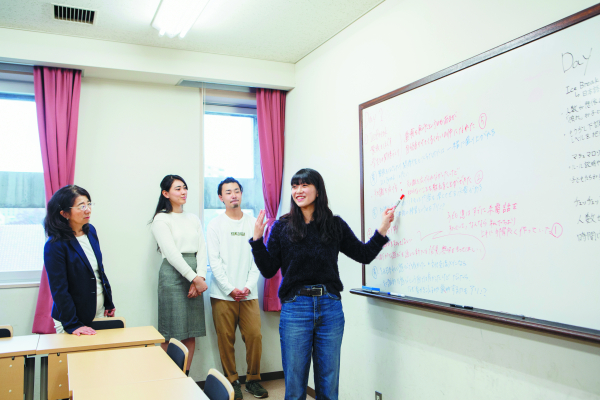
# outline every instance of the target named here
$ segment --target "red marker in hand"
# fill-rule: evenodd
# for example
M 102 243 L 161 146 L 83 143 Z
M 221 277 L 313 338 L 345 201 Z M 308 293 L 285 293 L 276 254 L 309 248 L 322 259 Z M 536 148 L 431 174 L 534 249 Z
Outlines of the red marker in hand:
M 393 208 L 395 209 L 398 206 L 405 196 L 403 193 L 400 198 Z

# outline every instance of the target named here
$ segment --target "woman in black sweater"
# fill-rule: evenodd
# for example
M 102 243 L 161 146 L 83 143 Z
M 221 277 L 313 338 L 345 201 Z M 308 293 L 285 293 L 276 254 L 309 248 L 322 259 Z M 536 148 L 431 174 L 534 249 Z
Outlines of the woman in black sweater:
M 263 210 L 258 216 L 253 238 L 250 242 L 257 267 L 266 278 L 273 277 L 281 267 L 283 279 L 279 291 L 282 307 L 279 327 L 287 400 L 305 399 L 312 353 L 314 368 L 315 391 L 318 399 L 338 400 L 338 392 L 341 343 L 345 321 L 341 303 L 342 284 L 339 275 L 337 262 L 339 251 L 358 262 L 368 264 L 373 260 L 389 240 L 386 235 L 394 216 L 391 208 L 384 211 L 380 228 L 366 244 L 357 239 L 345 221 L 332 213 L 328 206 L 328 200 L 323 179 L 317 171 L 307 168 L 299 171 L 291 178 L 292 196 L 290 213 L 283 216 L 274 224 L 266 248 L 262 239 L 265 226 Z

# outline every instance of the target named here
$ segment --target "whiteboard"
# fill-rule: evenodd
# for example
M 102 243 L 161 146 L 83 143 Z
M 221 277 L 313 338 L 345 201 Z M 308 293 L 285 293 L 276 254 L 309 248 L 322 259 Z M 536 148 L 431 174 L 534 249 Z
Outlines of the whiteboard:
M 594 17 L 496 56 L 423 85 L 416 84 L 361 105 L 361 184 L 363 211 L 363 238 L 369 238 L 380 225 L 382 210 L 395 204 L 402 193 L 407 197 L 395 211 L 397 218 L 388 234 L 391 240 L 375 260 L 364 268 L 364 283 L 385 292 L 394 292 L 421 299 L 462 305 L 596 330 L 600 330 L 600 18 Z

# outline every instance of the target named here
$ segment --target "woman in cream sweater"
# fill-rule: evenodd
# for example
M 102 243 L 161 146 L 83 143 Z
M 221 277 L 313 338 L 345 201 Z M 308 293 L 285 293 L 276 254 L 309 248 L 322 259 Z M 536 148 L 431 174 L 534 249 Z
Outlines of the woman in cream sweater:
M 161 192 L 152 224 L 152 231 L 163 258 L 159 273 L 158 294 L 158 329 L 167 341 L 161 345 L 165 351 L 171 338 L 179 339 L 189 350 L 187 369 L 188 375 L 195 348 L 195 337 L 206 336 L 203 294 L 207 289 L 205 279 L 207 270 L 206 265 L 207 256 L 203 230 L 198 216 L 183 211 L 183 206 L 186 202 L 188 188 L 183 178 L 177 175 L 166 175 L 160 184 Z

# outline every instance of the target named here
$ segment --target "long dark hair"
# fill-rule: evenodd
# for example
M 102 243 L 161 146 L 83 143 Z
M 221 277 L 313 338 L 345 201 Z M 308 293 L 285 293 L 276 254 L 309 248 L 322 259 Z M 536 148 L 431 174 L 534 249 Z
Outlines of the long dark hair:
M 48 203 L 46 216 L 44 220 L 44 226 L 47 238 L 48 237 L 52 243 L 61 240 L 68 240 L 75 237 L 72 229 L 67 219 L 63 217 L 59 212 L 64 211 L 70 213 L 76 199 L 80 196 L 86 196 L 91 203 L 91 198 L 88 192 L 84 189 L 75 185 L 67 185 L 58 190 L 52 197 Z M 86 235 L 89 231 L 89 224 L 86 224 L 81 228 Z
M 158 203 L 153 218 L 159 213 L 170 213 L 173 211 L 171 203 L 169 199 L 165 197 L 162 193 L 163 190 L 169 192 L 175 180 L 181 180 L 187 189 L 187 184 L 181 176 L 177 175 L 168 175 L 163 178 L 160 184 L 161 191 L 159 197 Z
M 311 184 L 315 186 L 317 192 L 317 196 L 314 203 L 313 222 L 316 226 L 322 243 L 330 243 L 337 242 L 341 235 L 341 227 L 338 220 L 334 216 L 328 205 L 328 200 L 324 181 L 321 175 L 315 170 L 309 168 L 305 168 L 298 171 L 291 179 L 291 185 L 307 184 Z M 292 197 L 291 200 L 290 212 L 281 217 L 282 220 L 287 221 L 287 235 L 291 242 L 300 242 L 307 235 L 307 228 L 302 211 Z

